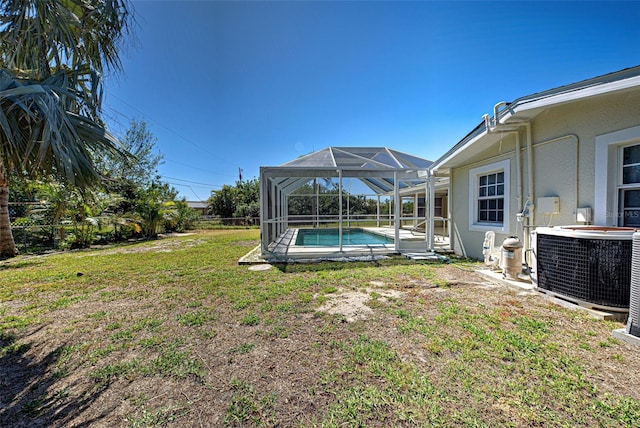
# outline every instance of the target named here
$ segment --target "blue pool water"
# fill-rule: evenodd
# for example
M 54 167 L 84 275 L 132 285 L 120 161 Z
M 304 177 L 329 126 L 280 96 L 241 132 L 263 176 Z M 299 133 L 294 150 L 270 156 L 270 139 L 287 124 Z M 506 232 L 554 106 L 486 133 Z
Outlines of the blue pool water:
M 295 244 L 298 246 L 319 246 L 324 247 L 335 246 L 339 246 L 339 229 L 299 229 Z M 343 245 L 368 245 L 393 244 L 393 239 L 378 235 L 359 228 L 354 228 L 350 229 L 343 229 Z

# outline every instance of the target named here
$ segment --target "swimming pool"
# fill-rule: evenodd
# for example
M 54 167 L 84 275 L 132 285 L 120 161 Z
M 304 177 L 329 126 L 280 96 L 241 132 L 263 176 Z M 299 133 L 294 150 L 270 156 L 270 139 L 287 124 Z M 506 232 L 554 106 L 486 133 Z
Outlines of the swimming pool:
M 311 246 L 324 247 L 339 246 L 339 229 L 299 229 L 297 235 L 295 242 L 295 246 Z M 360 228 L 353 228 L 349 229 L 343 229 L 342 239 L 343 245 L 372 245 L 393 244 L 394 240 L 378 234 L 372 233 Z

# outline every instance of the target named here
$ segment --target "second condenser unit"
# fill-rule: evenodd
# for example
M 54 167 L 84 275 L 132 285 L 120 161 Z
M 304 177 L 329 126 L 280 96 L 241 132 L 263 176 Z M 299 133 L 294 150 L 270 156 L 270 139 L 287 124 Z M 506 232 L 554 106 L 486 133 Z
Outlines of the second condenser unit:
M 629 307 L 632 252 L 632 239 L 635 228 L 588 226 L 565 226 L 563 227 L 538 227 L 533 233 L 533 278 L 539 291 L 567 299 L 584 306 L 609 310 L 626 311 Z

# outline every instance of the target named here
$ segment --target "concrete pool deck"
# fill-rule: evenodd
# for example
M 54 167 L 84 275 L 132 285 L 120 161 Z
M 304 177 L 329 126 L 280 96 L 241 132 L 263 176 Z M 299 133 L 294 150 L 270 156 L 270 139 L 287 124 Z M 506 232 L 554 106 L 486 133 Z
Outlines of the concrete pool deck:
M 316 246 L 301 246 L 295 245 L 298 229 L 290 228 L 269 246 L 269 255 L 262 255 L 259 246 L 239 260 L 240 264 L 305 260 L 342 259 L 374 259 L 394 254 L 399 254 L 405 252 L 415 253 L 419 251 L 426 252 L 425 234 L 405 229 L 400 229 L 400 250 L 395 250 L 395 244 L 343 245 L 341 252 L 337 246 L 320 247 Z M 368 232 L 395 239 L 395 229 L 388 227 L 362 227 Z M 436 244 L 437 250 L 446 250 L 448 246 L 448 240 L 439 236 Z

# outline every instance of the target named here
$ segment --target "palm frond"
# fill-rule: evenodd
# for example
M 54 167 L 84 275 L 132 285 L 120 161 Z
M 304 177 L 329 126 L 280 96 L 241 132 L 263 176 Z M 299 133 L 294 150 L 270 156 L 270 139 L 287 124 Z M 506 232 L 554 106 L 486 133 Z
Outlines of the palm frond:
M 94 168 L 93 159 L 97 154 L 109 154 L 126 157 L 126 153 L 120 146 L 119 141 L 93 119 L 78 113 L 87 111 L 80 106 L 85 104 L 84 93 L 73 87 L 66 71 L 62 71 L 40 82 L 21 80 L 5 70 L 0 70 L 0 158 L 16 168 L 16 173 L 31 176 L 37 172 L 44 174 L 54 174 L 64 181 L 82 186 L 89 185 L 99 178 Z

